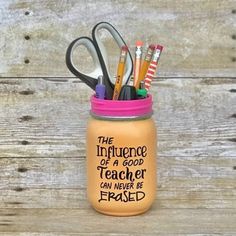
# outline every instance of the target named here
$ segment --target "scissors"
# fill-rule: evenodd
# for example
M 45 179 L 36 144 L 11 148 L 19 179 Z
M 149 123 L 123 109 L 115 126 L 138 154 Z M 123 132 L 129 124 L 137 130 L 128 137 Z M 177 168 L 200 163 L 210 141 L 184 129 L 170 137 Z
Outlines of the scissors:
M 108 69 L 108 58 L 105 46 L 100 39 L 98 34 L 99 30 L 104 29 L 108 31 L 112 36 L 113 39 L 120 48 L 126 44 L 121 36 L 117 30 L 110 24 L 106 22 L 99 22 L 92 30 L 92 39 L 88 37 L 80 37 L 71 42 L 67 50 L 66 55 L 66 63 L 68 68 L 75 76 L 79 78 L 91 88 L 94 90 L 98 82 L 98 77 L 102 75 L 104 83 L 106 90 L 106 99 L 112 99 L 114 87 L 114 84 L 111 79 L 113 77 Z M 72 55 L 74 50 L 80 45 L 84 46 L 88 51 L 93 60 L 95 68 L 91 73 L 87 74 L 80 71 L 74 64 Z M 127 84 L 133 71 L 133 63 L 131 55 L 128 50 L 126 62 L 125 66 L 126 70 L 123 79 L 123 84 Z

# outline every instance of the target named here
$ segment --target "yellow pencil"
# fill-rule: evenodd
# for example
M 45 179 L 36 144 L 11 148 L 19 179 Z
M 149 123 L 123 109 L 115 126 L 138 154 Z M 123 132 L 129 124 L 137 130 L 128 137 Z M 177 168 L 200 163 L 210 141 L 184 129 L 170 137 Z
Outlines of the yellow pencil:
M 119 62 L 117 70 L 117 76 L 114 91 L 113 96 L 113 100 L 118 100 L 119 95 L 121 90 L 123 78 L 125 67 L 126 60 L 128 49 L 128 47 L 126 46 L 122 46 L 120 56 Z
M 156 45 L 153 44 L 149 45 L 149 49 L 148 47 L 147 53 L 144 60 L 142 64 L 141 71 L 140 71 L 138 80 L 136 80 L 134 85 L 136 89 L 139 89 L 140 82 L 143 80 L 144 80 L 146 74 L 150 63 L 152 58 L 153 53 L 155 48 L 155 46 Z
M 134 70 L 134 86 L 136 83 L 136 81 L 138 81 L 141 65 L 142 55 L 142 50 L 143 42 L 141 41 L 137 41 L 136 44 L 135 55 Z

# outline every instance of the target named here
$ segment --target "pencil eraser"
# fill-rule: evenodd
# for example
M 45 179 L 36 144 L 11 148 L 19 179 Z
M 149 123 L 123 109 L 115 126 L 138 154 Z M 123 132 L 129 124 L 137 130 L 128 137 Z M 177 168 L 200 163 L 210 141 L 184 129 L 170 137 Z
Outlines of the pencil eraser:
M 124 44 L 121 48 L 122 51 L 126 51 L 127 52 L 128 51 L 128 47 L 125 45 Z
M 136 41 L 136 46 L 143 46 L 143 41 Z
M 161 52 L 163 50 L 163 46 L 159 45 L 156 45 L 156 49 L 159 49 Z
M 150 49 L 154 50 L 155 49 L 155 45 L 154 44 L 150 44 L 149 47 Z

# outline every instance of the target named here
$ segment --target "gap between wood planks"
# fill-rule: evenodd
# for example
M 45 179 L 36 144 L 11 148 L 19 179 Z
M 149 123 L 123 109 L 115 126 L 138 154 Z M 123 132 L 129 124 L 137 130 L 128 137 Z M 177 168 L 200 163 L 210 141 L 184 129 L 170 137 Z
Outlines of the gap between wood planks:
M 156 82 L 155 80 L 164 79 L 210 79 L 236 79 L 236 77 L 234 76 L 156 76 L 158 77 L 154 77 L 154 82 L 153 80 L 154 84 Z M 28 79 L 32 78 L 39 79 L 54 79 L 52 78 L 58 79 L 62 79 L 62 80 L 64 83 L 63 79 L 77 79 L 80 83 L 84 83 L 77 77 L 71 76 L 35 76 L 13 76 L 5 77 L 0 76 L 0 80 L 3 79 Z

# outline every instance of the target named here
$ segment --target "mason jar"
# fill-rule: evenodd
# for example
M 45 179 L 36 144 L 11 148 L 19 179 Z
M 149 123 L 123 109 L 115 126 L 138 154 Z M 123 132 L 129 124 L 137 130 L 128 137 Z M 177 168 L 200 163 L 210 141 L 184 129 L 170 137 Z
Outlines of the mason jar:
M 157 171 L 156 167 L 157 149 L 157 134 L 155 124 L 152 115 L 152 96 L 148 94 L 148 97 L 143 99 L 122 101 L 120 100 L 107 100 L 99 99 L 94 96 L 91 97 L 91 105 L 90 118 L 88 122 L 86 140 L 87 195 L 89 201 L 95 210 L 103 214 L 119 216 L 127 216 L 140 214 L 148 210 L 151 206 L 155 199 L 157 186 L 156 179 Z

